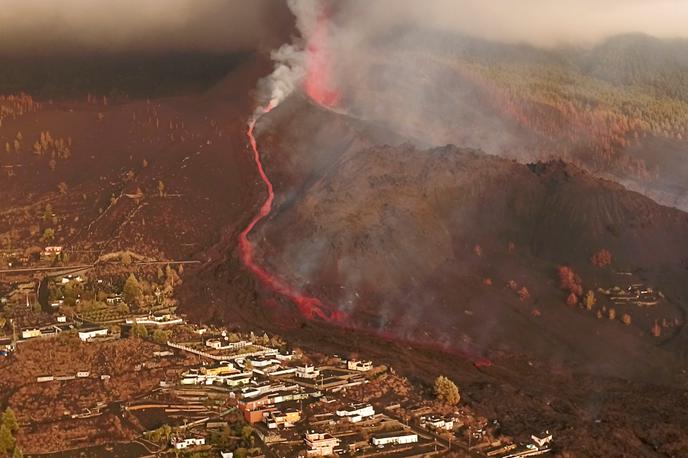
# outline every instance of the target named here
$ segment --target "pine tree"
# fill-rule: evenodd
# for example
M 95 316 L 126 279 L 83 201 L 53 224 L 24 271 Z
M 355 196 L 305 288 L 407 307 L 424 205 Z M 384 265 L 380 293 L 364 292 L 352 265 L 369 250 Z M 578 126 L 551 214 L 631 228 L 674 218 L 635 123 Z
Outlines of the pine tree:
M 12 450 L 15 444 L 15 440 L 10 431 L 4 424 L 0 426 L 0 452 L 6 453 Z
M 451 405 L 455 405 L 459 403 L 460 399 L 460 395 L 459 390 L 455 383 L 448 378 L 444 376 L 439 376 L 435 381 L 434 389 L 438 400 L 444 403 Z
M 134 303 L 138 304 L 142 297 L 142 290 L 138 281 L 132 272 L 128 278 L 125 283 L 123 290 L 123 294 L 124 300 L 128 303 Z
M 5 411 L 2 416 L 2 424 L 12 433 L 18 432 L 19 427 L 18 422 L 15 413 L 9 406 Z

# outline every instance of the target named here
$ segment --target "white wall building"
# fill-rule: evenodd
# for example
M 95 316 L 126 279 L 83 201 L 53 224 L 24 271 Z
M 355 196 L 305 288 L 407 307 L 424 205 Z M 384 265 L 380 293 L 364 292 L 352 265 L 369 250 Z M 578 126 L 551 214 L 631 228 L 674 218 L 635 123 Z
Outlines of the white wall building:
M 304 366 L 297 366 L 295 376 L 300 378 L 309 379 L 315 379 L 320 375 L 320 371 L 313 366 L 306 365 Z
M 184 449 L 195 446 L 205 445 L 206 441 L 205 438 L 183 438 L 173 437 L 171 441 L 172 445 L 177 449 Z
M 373 367 L 372 361 L 366 361 L 349 360 L 347 363 L 347 368 L 350 370 L 364 372 L 371 370 Z
M 414 443 L 418 443 L 418 438 L 417 434 L 413 433 L 400 432 L 398 433 L 394 433 L 377 435 L 372 437 L 371 441 L 374 446 L 387 445 L 407 444 Z
M 85 342 L 89 341 L 97 337 L 104 337 L 108 335 L 108 328 L 96 328 L 94 329 L 80 330 L 78 334 L 80 339 Z
M 39 337 L 43 334 L 42 333 L 40 329 L 24 329 L 26 330 L 22 330 L 22 334 L 21 335 L 23 339 L 27 339 L 32 338 Z
M 346 418 L 349 422 L 355 423 L 359 422 L 365 419 L 373 417 L 375 415 L 375 411 L 372 405 L 368 404 L 351 404 L 348 408 L 336 411 L 337 416 Z

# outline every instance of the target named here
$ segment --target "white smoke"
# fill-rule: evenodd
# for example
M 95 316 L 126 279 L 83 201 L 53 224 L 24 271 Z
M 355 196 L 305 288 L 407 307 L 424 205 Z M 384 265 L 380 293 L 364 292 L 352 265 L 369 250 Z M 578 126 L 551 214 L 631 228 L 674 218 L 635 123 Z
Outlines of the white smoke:
M 264 80 L 261 84 L 266 84 L 269 95 L 269 100 L 268 105 L 274 108 L 290 95 L 301 83 L 305 75 L 305 51 L 297 46 L 292 44 L 286 44 L 271 53 L 271 57 L 275 64 L 275 68 L 271 75 Z
M 315 26 L 321 13 L 323 2 L 319 0 L 288 0 L 287 4 L 296 19 L 296 27 L 302 38 L 291 44 L 285 44 L 271 53 L 271 58 L 275 64 L 275 69 L 270 75 L 259 82 L 259 87 L 262 99 L 257 112 L 263 112 L 265 107 L 275 108 L 301 85 L 306 73 L 306 52 L 307 40 Z

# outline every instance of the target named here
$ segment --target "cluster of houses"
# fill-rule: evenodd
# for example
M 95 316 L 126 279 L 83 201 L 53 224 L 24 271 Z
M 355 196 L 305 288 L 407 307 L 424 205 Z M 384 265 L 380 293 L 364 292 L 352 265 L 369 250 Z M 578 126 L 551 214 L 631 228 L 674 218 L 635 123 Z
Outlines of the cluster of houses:
M 607 296 L 616 305 L 624 305 L 631 304 L 643 307 L 649 307 L 657 305 L 664 296 L 661 292 L 654 289 L 641 283 L 634 283 L 625 288 L 617 286 L 607 290 L 601 288 L 597 291 Z

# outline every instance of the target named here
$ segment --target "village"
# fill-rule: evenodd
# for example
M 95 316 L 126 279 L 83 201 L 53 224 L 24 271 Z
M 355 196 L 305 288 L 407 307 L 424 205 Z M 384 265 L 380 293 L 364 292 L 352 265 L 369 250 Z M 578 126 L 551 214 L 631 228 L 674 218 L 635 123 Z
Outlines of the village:
M 223 457 L 360 456 L 467 456 L 514 457 L 545 455 L 553 449 L 553 434 L 537 431 L 525 442 L 516 442 L 501 434 L 498 420 L 481 417 L 461 400 L 459 384 L 439 374 L 431 393 L 419 389 L 388 366 L 351 355 L 343 356 L 306 352 L 278 336 L 189 323 L 184 317 L 177 314 L 172 285 L 181 281 L 179 271 L 167 265 L 152 276 L 140 271 L 114 275 L 102 274 L 96 279 L 87 269 L 65 269 L 33 281 L 29 277 L 5 287 L 0 310 L 0 370 L 4 373 L 24 364 L 32 375 L 17 393 L 35 399 L 67 393 L 80 384 L 92 385 L 93 397 L 81 396 L 39 414 L 29 411 L 32 405 L 5 399 L 20 419 L 15 448 L 48 434 L 56 423 L 82 432 L 62 439 L 59 445 L 77 451 L 98 447 L 130 451 L 132 456 L 219 456 Z M 125 367 L 110 362 L 98 364 L 79 354 L 93 353 L 93 361 L 102 361 L 104 352 L 118 353 L 120 345 L 143 350 L 142 356 Z M 133 425 L 114 446 L 96 432 L 100 419 Z M 64 353 L 55 359 L 73 361 L 61 366 L 32 364 L 31 357 L 40 358 L 47 351 Z M 49 448 L 47 440 L 42 448 L 25 452 L 44 457 L 61 450 Z M 47 247 L 44 256 L 58 256 L 61 248 Z M 120 388 L 134 379 L 138 379 L 137 390 Z M 85 437 L 81 426 L 94 428 Z M 37 303 L 41 294 L 47 303 Z

